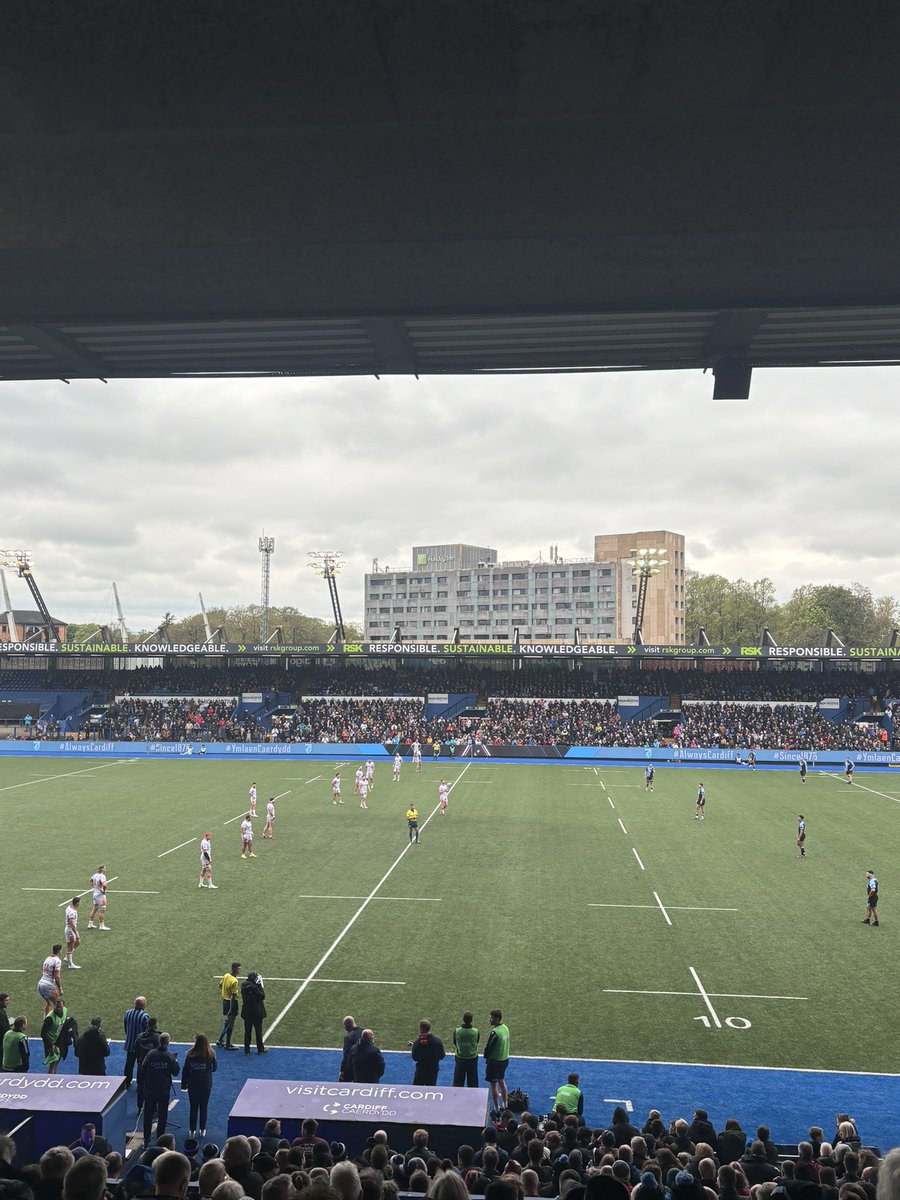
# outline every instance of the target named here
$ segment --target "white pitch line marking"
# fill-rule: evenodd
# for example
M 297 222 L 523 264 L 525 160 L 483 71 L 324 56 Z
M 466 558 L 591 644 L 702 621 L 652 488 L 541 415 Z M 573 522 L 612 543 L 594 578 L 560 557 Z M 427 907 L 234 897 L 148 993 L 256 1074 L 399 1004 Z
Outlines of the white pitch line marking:
M 198 840 L 196 836 L 156 856 L 159 858 L 163 857 Z
M 646 989 L 603 989 L 605 993 L 616 994 L 675 996 L 684 996 L 697 997 L 698 993 L 694 991 L 652 990 Z M 807 1002 L 809 997 L 774 995 L 721 993 L 706 993 L 713 998 L 726 998 L 795 1001 Z
M 607 787 L 606 786 L 603 782 L 602 780 L 599 780 L 601 788 L 605 791 L 607 791 Z
M 81 898 L 93 890 L 91 886 L 80 893 L 72 893 L 80 898 Z M 57 905 L 61 907 L 66 905 L 70 902 L 68 898 Z M 113 877 L 107 882 L 110 883 L 114 881 L 119 877 Z
M 672 922 L 665 907 L 656 891 L 654 891 L 653 894 L 662 913 L 667 924 L 671 927 Z
M 703 986 L 695 969 L 691 966 L 689 969 L 709 1012 L 715 1026 L 720 1029 L 723 1027 L 708 994 Z
M 22 887 L 20 890 L 32 892 L 59 893 L 65 893 L 67 896 L 76 894 L 71 889 L 59 888 L 29 887 Z M 138 891 L 122 889 L 109 889 L 110 894 L 118 895 L 137 894 L 141 895 L 154 894 L 161 894 L 157 891 Z M 88 894 L 86 892 L 81 895 Z
M 312 778 L 304 781 L 305 784 L 309 784 L 316 781 L 320 780 L 324 777 L 321 775 Z
M 366 896 L 358 895 L 333 895 L 303 894 L 293 896 L 293 899 L 336 900 L 365 900 Z M 373 899 L 380 902 L 391 901 L 422 902 L 442 902 L 442 898 L 424 897 L 389 896 L 378 896 Z
M 115 762 L 99 764 L 99 765 L 81 770 L 56 774 L 49 776 L 43 776 L 29 781 L 0 788 L 0 792 L 4 792 L 8 790 L 14 790 L 21 787 L 30 786 L 39 782 L 47 782 L 79 775 L 118 765 L 126 765 L 136 760 L 116 760 Z
M 618 823 L 623 833 L 627 836 L 627 830 L 622 821 L 619 817 Z
M 726 912 L 738 912 L 738 908 L 725 908 L 698 906 L 680 906 L 670 905 L 666 907 L 671 911 L 703 911 Z M 636 909 L 645 909 L 652 910 L 656 908 L 656 905 L 650 905 L 615 903 L 588 903 L 588 907 L 606 907 Z
M 267 975 L 263 975 L 264 982 L 294 982 L 298 983 L 311 982 L 326 984 L 349 984 L 391 986 L 407 986 L 406 981 L 399 981 L 344 979 L 335 979 L 318 977 L 312 980 L 307 977 L 275 977 Z M 220 977 L 216 976 L 213 979 L 220 983 Z
M 229 824 L 246 816 L 249 810 L 249 806 L 236 816 L 231 818 L 222 823 L 225 825 Z M 290 793 L 293 789 L 288 789 L 288 790 L 271 798 L 274 800 L 280 799 Z
M 340 944 L 343 939 L 369 905 L 383 885 L 414 844 L 409 840 L 400 853 L 335 939 L 319 960 L 310 974 L 302 983 L 265 1032 L 264 1036 L 267 1040 L 272 1033 L 309 985 Z M 469 768 L 470 764 L 466 764 L 459 776 L 451 783 L 448 795 L 453 789 Z M 423 830 L 439 810 L 439 804 L 435 806 L 422 825 Z
M 896 803 L 900 803 L 897 798 L 886 793 L 865 786 L 854 781 L 851 785 L 881 797 L 890 799 Z M 830 772 L 825 772 L 832 778 L 844 782 L 844 777 L 836 773 Z
M 639 865 L 641 870 L 644 871 L 645 867 L 636 849 L 632 848 L 633 853 Z
M 631 1113 L 634 1111 L 632 1100 L 604 1099 L 602 1103 L 616 1105 L 625 1108 L 626 1112 Z
M 25 973 L 25 969 L 6 969 L 0 968 L 0 974 L 5 973 Z
M 595 776 L 599 776 L 599 771 L 597 767 L 596 766 L 592 768 L 592 769 Z

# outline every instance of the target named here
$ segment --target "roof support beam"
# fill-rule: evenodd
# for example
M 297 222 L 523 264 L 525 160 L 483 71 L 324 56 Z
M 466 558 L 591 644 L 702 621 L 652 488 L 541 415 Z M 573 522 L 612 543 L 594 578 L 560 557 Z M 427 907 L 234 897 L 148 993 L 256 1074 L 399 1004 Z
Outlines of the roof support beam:
M 51 326 L 23 324 L 5 326 L 11 332 L 25 341 L 51 355 L 58 364 L 63 373 L 80 377 L 100 378 L 104 383 L 107 369 L 100 359 L 78 346 L 59 330 Z

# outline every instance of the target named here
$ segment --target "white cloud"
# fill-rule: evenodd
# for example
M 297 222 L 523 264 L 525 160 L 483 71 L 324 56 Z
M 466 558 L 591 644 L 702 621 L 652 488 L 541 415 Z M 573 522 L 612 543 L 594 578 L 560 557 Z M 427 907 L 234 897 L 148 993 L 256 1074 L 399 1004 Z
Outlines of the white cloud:
M 341 587 L 346 617 L 360 617 L 363 575 L 376 555 L 382 565 L 407 566 L 412 543 L 460 540 L 495 546 L 505 558 L 533 557 L 556 542 L 565 556 L 591 555 L 593 534 L 635 528 L 669 528 L 686 534 L 689 560 L 705 571 L 772 577 L 781 596 L 803 581 L 865 582 L 876 592 L 900 592 L 900 574 L 888 529 L 900 492 L 888 455 L 900 422 L 893 400 L 896 371 L 870 370 L 758 371 L 748 405 L 714 404 L 709 378 L 696 373 L 515 377 L 451 377 L 321 380 L 127 381 L 4 385 L 4 461 L 0 495 L 0 544 L 34 550 L 37 578 L 55 614 L 74 620 L 107 619 L 110 581 L 116 579 L 132 626 L 154 625 L 167 608 L 180 615 L 196 611 L 198 590 L 209 605 L 253 603 L 259 599 L 259 532 L 276 536 L 271 599 L 321 616 L 329 613 L 326 586 L 305 567 L 309 549 L 336 548 L 348 556 Z M 10 580 L 17 605 L 30 602 L 22 582 Z

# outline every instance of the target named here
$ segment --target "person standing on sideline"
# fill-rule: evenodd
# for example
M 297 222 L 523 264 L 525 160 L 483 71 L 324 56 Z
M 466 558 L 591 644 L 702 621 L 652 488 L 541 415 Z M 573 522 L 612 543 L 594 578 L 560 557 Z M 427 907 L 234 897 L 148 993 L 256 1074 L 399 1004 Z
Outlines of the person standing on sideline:
M 206 1136 L 207 1114 L 214 1074 L 217 1068 L 217 1058 L 207 1036 L 202 1033 L 197 1033 L 194 1045 L 186 1054 L 181 1082 L 181 1090 L 187 1090 L 189 1098 L 189 1137 L 194 1138 L 196 1133 L 202 1138 Z
M 239 1008 L 238 1002 L 239 986 L 237 975 L 241 967 L 240 962 L 233 962 L 229 972 L 225 973 L 220 982 L 220 986 L 224 1024 L 217 1040 L 216 1045 L 227 1050 L 234 1050 L 233 1041 L 233 1031 Z
M 125 1037 L 124 1046 L 126 1058 L 125 1062 L 124 1073 L 126 1080 L 126 1088 L 130 1088 L 133 1080 L 136 1061 L 135 1045 L 139 1036 L 146 1028 L 149 1017 L 146 1011 L 147 1002 L 145 997 L 137 996 L 133 1007 L 125 1012 L 123 1020 Z
M 60 977 L 62 961 L 59 956 L 62 950 L 62 944 L 55 944 L 52 948 L 51 955 L 46 957 L 42 966 L 42 975 L 38 985 L 38 994 L 45 1003 L 44 1014 L 51 1012 L 57 1000 L 61 998 L 63 994 Z
M 797 845 L 799 849 L 799 859 L 805 859 L 806 855 L 805 841 L 806 839 L 806 824 L 804 816 L 801 813 L 798 817 L 797 834 Z
M 136 1100 L 139 1112 L 143 1108 L 144 1100 L 144 1081 L 143 1064 L 146 1057 L 150 1051 L 158 1048 L 160 1038 L 157 1018 L 149 1017 L 144 1031 L 137 1037 L 135 1045 L 136 1077 Z
M 807 759 L 801 758 L 799 761 L 798 767 L 801 783 L 805 785 L 807 779 L 808 769 Z
M 71 969 L 82 969 L 73 962 L 72 955 L 80 944 L 80 936 L 77 929 L 78 919 L 78 909 L 80 902 L 80 896 L 74 896 L 65 911 L 65 928 L 64 932 L 66 947 L 66 953 L 65 962 L 67 967 Z
M 105 865 L 101 864 L 90 878 L 89 883 L 92 889 L 92 907 L 89 914 L 88 929 L 94 928 L 94 917 L 99 914 L 99 930 L 107 930 L 106 920 L 107 904 L 107 881 Z
M 2 1068 L 6 1071 L 28 1072 L 30 1064 L 30 1052 L 27 1035 L 27 1018 L 23 1014 L 14 1019 L 12 1026 L 4 1036 L 2 1048 Z
M 158 1047 L 148 1052 L 142 1064 L 144 1111 L 143 1128 L 145 1148 L 149 1146 L 154 1117 L 157 1123 L 157 1141 L 166 1129 L 172 1079 L 179 1075 L 179 1066 L 175 1054 L 169 1051 L 170 1034 L 160 1033 Z
M 262 979 L 256 971 L 250 971 L 241 985 L 242 1010 L 241 1015 L 244 1025 L 244 1055 L 250 1055 L 251 1036 L 255 1034 L 258 1055 L 268 1052 L 263 1043 L 262 1024 L 267 1015 L 264 986 Z
M 78 1039 L 75 1046 L 75 1055 L 79 1063 L 79 1074 L 106 1076 L 106 1066 L 105 1059 L 110 1055 L 110 1046 L 107 1038 L 101 1027 L 102 1023 L 100 1017 L 96 1017 L 91 1020 L 91 1024 Z
M 509 1060 L 510 1035 L 507 1025 L 503 1023 L 501 1009 L 491 1010 L 490 1019 L 491 1030 L 485 1046 L 484 1057 L 486 1062 L 485 1077 L 490 1087 L 494 1111 L 499 1112 L 508 1106 L 508 1094 L 505 1078 Z
M 354 1082 L 361 1083 L 379 1083 L 385 1071 L 385 1063 L 383 1055 L 379 1048 L 375 1045 L 374 1032 L 370 1029 L 363 1029 L 359 1041 L 353 1048 L 351 1060 L 351 1077 Z
M 11 1023 L 8 1014 L 9 995 L 5 992 L 0 994 L 0 1048 L 2 1048 L 3 1039 L 6 1033 L 11 1027 Z
M 478 1045 L 480 1037 L 478 1029 L 473 1026 L 473 1013 L 468 1011 L 463 1014 L 462 1023 L 454 1032 L 453 1041 L 455 1056 L 453 1087 L 478 1087 Z
M 346 1082 L 354 1082 L 354 1077 L 351 1057 L 360 1040 L 362 1031 L 352 1016 L 348 1015 L 343 1020 L 344 1037 L 343 1042 L 343 1052 L 339 1075 L 339 1081 Z
M 878 899 L 878 881 L 873 871 L 867 871 L 866 888 L 866 901 L 867 905 L 866 916 L 863 923 L 870 924 L 875 927 L 879 926 L 877 909 Z
M 848 784 L 852 784 L 854 765 L 851 759 L 849 757 L 845 759 L 844 766 L 845 777 Z
M 413 1084 L 431 1086 L 437 1083 L 440 1062 L 445 1056 L 445 1050 L 442 1040 L 431 1032 L 431 1023 L 423 1019 L 419 1024 L 419 1032 L 417 1041 L 407 1043 L 411 1048 L 411 1055 L 416 1065 Z
M 68 1017 L 68 1013 L 63 1001 L 60 997 L 52 1009 L 45 1017 L 41 1029 L 41 1037 L 45 1054 L 43 1060 L 49 1074 L 56 1075 L 62 1055 L 61 1050 L 61 1043 L 63 1036 L 63 1028 Z
M 705 791 L 701 782 L 698 786 L 696 805 L 695 819 L 704 820 L 705 798 Z

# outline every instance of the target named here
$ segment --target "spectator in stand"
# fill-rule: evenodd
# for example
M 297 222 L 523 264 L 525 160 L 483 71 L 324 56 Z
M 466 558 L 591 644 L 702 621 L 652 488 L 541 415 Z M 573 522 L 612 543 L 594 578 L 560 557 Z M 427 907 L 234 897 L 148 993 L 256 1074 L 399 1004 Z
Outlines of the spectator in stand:
M 103 1200 L 107 1179 L 107 1166 L 104 1159 L 91 1155 L 85 1155 L 73 1164 L 65 1176 L 62 1195 L 62 1200 Z
M 217 1058 L 206 1034 L 200 1033 L 196 1035 L 194 1046 L 186 1053 L 180 1088 L 189 1092 L 189 1137 L 194 1138 L 196 1131 L 202 1139 L 206 1136 L 208 1106 L 213 1084 L 213 1076 L 217 1068 Z
M 778 1178 L 779 1174 L 778 1168 L 768 1160 L 764 1143 L 758 1138 L 752 1141 L 749 1148 L 739 1161 L 748 1182 L 751 1186 L 764 1183 Z
M 622 1106 L 618 1106 L 613 1110 L 611 1130 L 614 1136 L 616 1146 L 629 1146 L 632 1138 L 641 1136 L 640 1132 L 631 1122 L 626 1110 Z
M 707 1110 L 697 1109 L 694 1113 L 693 1121 L 689 1128 L 689 1136 L 694 1143 L 706 1143 L 712 1146 L 716 1143 L 717 1137 L 714 1127 L 709 1120 Z
M 67 1172 L 75 1160 L 72 1150 L 65 1146 L 56 1146 L 45 1151 L 40 1160 L 41 1181 L 33 1188 L 34 1200 L 61 1200 L 64 1179 Z
M 251 1162 L 252 1155 L 251 1144 L 247 1137 L 239 1135 L 227 1139 L 223 1147 L 222 1159 L 229 1177 L 239 1183 L 243 1189 L 245 1195 L 251 1197 L 251 1200 L 260 1200 L 263 1182 L 262 1177 L 252 1169 Z
M 721 1163 L 731 1163 L 740 1159 L 746 1149 L 747 1141 L 747 1136 L 736 1119 L 727 1119 L 723 1130 L 717 1135 L 716 1144 L 717 1157 Z
M 143 1079 L 144 1116 L 143 1123 L 145 1147 L 149 1146 L 154 1117 L 157 1123 L 157 1140 L 165 1132 L 168 1116 L 168 1108 L 172 1081 L 179 1073 L 177 1058 L 169 1049 L 170 1038 L 168 1033 L 160 1033 L 157 1048 L 149 1051 L 144 1058 L 139 1075 L 139 1088 Z
M 191 1165 L 189 1159 L 183 1154 L 173 1151 L 167 1151 L 154 1160 L 153 1166 L 154 1188 L 154 1198 L 164 1197 L 168 1200 L 182 1200 L 186 1196 L 191 1177 Z

